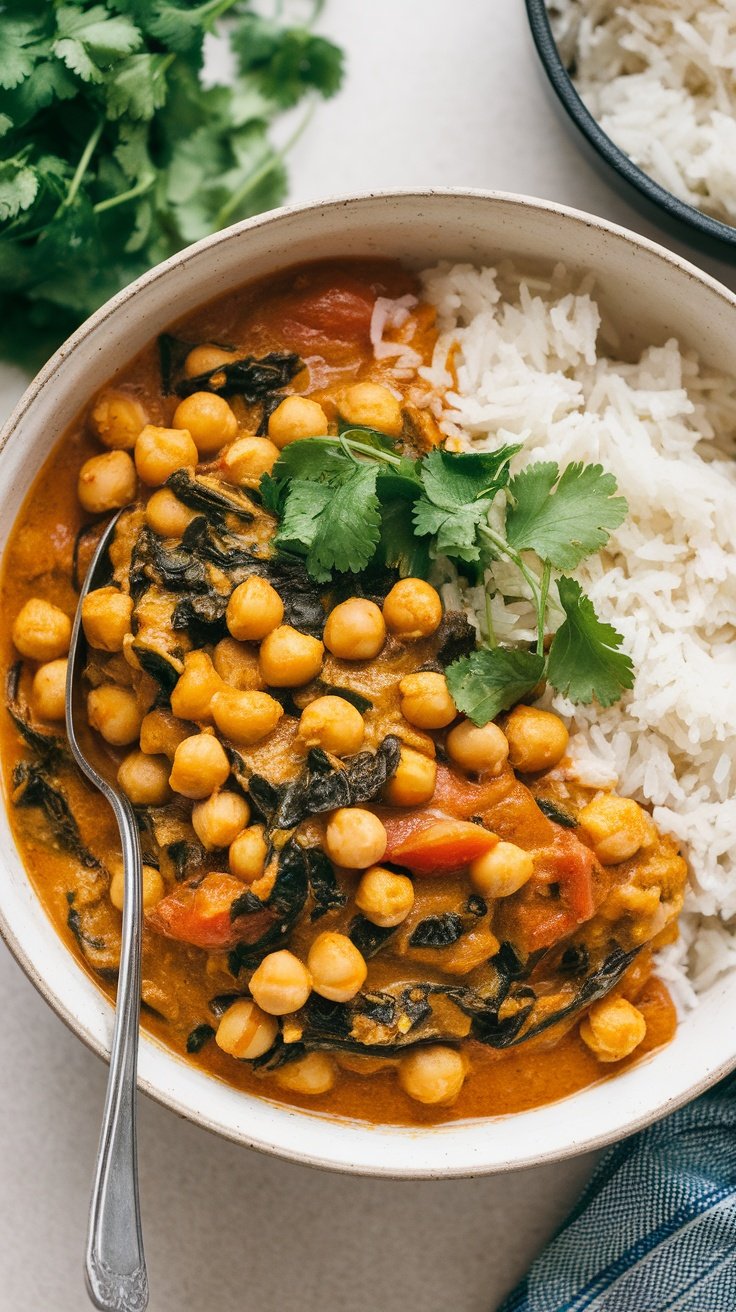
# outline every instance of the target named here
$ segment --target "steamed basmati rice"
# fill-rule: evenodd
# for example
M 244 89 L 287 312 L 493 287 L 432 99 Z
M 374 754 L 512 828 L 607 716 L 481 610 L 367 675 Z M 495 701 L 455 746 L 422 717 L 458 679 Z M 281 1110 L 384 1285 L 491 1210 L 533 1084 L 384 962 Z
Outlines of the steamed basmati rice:
M 555 38 L 581 96 L 607 134 L 649 175 L 684 201 L 728 223 L 736 223 L 736 5 L 730 0 L 569 0 L 547 0 Z
M 423 274 L 425 295 L 437 308 L 441 333 L 430 369 L 421 369 L 417 388 L 447 388 L 444 410 L 434 404 L 448 443 L 456 449 L 490 450 L 512 439 L 526 442 L 512 468 L 540 459 L 597 461 L 614 473 L 631 511 L 602 554 L 585 562 L 575 573 L 602 617 L 617 626 L 636 665 L 635 687 L 613 708 L 574 707 L 549 688 L 544 703 L 563 716 L 570 729 L 573 775 L 590 786 L 614 786 L 648 806 L 660 828 L 680 841 L 690 864 L 691 883 L 678 942 L 660 957 L 660 969 L 684 1004 L 736 962 L 736 466 L 736 381 L 707 371 L 674 340 L 646 349 L 635 363 L 625 363 L 598 352 L 604 329 L 590 279 L 574 286 L 560 267 L 549 280 L 520 278 L 511 268 L 477 269 L 467 265 L 441 265 Z M 492 614 L 497 636 L 519 642 L 536 633 L 532 606 L 519 598 L 519 575 L 497 564 Z M 445 602 L 464 607 L 483 631 L 483 589 L 466 586 L 448 569 Z M 457 386 L 448 371 L 448 353 L 453 346 Z M 385 308 L 377 343 L 394 312 Z M 503 598 L 506 579 L 517 601 Z

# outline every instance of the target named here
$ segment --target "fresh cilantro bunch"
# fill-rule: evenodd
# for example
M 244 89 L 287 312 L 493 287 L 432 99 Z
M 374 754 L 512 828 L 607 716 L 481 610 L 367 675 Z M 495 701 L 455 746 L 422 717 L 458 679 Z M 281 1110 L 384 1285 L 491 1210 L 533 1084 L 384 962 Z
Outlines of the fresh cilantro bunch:
M 268 134 L 273 119 L 306 97 L 334 95 L 342 79 L 342 54 L 336 46 L 311 31 L 311 23 L 323 4 L 316 0 L 310 24 L 294 28 L 253 14 L 248 0 L 54 0 L 0 0 L 0 295 L 4 310 L 0 332 L 0 354 L 35 365 L 108 296 L 180 247 L 228 224 L 281 203 L 286 187 L 284 156 L 289 146 L 275 151 Z M 228 34 L 237 69 L 230 84 L 205 86 L 202 77 L 204 39 L 208 33 Z
M 458 454 L 439 448 L 416 460 L 400 454 L 386 436 L 368 429 L 348 429 L 339 436 L 307 439 L 290 444 L 260 486 L 264 502 L 280 519 L 275 541 L 280 550 L 304 557 L 308 571 L 319 582 L 329 583 L 335 572 L 358 572 L 373 564 L 398 568 L 401 575 L 426 576 L 433 557 L 446 556 L 463 571 L 488 572 L 493 588 L 493 564 L 502 558 L 514 564 L 534 602 L 538 634 L 534 648 L 500 646 L 495 639 L 488 605 L 488 642 L 475 651 L 447 668 L 448 685 L 459 710 L 481 726 L 530 693 L 544 678 L 574 703 L 612 705 L 633 682 L 633 665 L 621 648 L 622 636 L 601 620 L 577 581 L 566 574 L 605 545 L 611 532 L 622 523 L 629 507 L 617 493 L 616 480 L 598 464 L 571 463 L 561 472 L 555 462 L 534 463 L 510 479 L 509 462 L 521 447 L 508 445 L 494 452 Z M 548 602 L 553 584 L 565 619 L 548 643 Z M 488 517 L 500 493 L 503 497 L 503 528 L 492 527 Z

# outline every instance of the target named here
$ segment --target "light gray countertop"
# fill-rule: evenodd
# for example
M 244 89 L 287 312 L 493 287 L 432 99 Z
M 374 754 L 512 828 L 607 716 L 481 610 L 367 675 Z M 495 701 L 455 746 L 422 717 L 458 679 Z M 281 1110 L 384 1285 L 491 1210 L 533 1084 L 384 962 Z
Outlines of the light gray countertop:
M 205 1312 L 246 1308 L 266 1312 L 402 1312 L 411 1307 L 427 1312 L 490 1312 L 564 1216 L 592 1168 L 592 1156 L 514 1175 L 469 1181 L 397 1183 L 331 1176 L 238 1150 L 143 1100 L 140 1119 L 142 1195 L 153 1312 Z M 660 237 L 590 164 L 553 108 L 533 52 L 522 0 L 330 0 L 322 24 L 349 52 L 347 87 L 338 99 L 319 110 L 290 163 L 293 201 L 342 192 L 421 185 L 456 185 L 524 192 L 574 205 Z M 104 1068 L 61 1024 L 33 990 L 5 949 L 0 947 L 3 1017 L 0 1068 L 0 1307 L 17 1312 L 78 1312 L 87 1305 L 82 1284 L 82 1254 L 90 1184 L 104 1090 Z M 0 417 L 22 391 L 23 377 L 15 371 L 0 368 Z M 734 272 L 681 246 L 676 247 L 733 287 Z

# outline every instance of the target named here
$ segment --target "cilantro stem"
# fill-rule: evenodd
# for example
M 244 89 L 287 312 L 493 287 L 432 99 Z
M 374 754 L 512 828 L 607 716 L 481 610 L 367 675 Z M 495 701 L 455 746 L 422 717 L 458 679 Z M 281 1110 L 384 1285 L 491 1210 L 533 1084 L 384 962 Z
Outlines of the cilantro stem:
M 237 210 L 249 194 L 276 168 L 282 163 L 286 156 L 298 141 L 313 117 L 316 107 L 316 99 L 312 99 L 311 103 L 294 132 L 282 147 L 270 155 L 263 164 L 247 177 L 242 185 L 220 209 L 214 220 L 213 230 L 227 226 L 233 213 Z
M 498 551 L 512 561 L 519 570 L 530 588 L 535 605 L 537 609 L 540 594 L 539 581 L 532 573 L 525 564 L 519 553 L 514 550 L 506 541 L 488 525 L 482 524 L 479 527 L 479 532 L 496 547 Z
M 538 629 L 537 644 L 537 655 L 544 656 L 544 650 L 545 622 L 548 596 L 551 578 L 551 562 L 545 562 L 543 572 L 540 592 L 538 600 L 537 613 L 537 625 Z
M 102 213 L 139 196 L 145 193 L 154 184 L 155 178 L 152 174 L 150 177 L 142 180 L 126 191 L 110 197 L 95 204 L 93 207 L 93 213 Z
M 86 144 L 74 174 L 68 191 L 58 208 L 54 217 L 55 218 L 60 214 L 62 210 L 70 206 L 75 199 L 90 161 L 99 141 L 105 125 L 105 118 L 101 117 Z
M 401 465 L 401 458 L 388 452 L 382 451 L 368 445 L 352 439 L 342 437 L 331 439 L 335 444 L 344 448 L 348 448 L 353 452 L 370 457 L 375 460 L 389 464 L 397 467 Z
M 493 622 L 491 600 L 490 591 L 486 585 L 485 592 L 485 612 L 487 632 L 487 638 L 489 647 L 494 648 L 497 646 L 497 641 Z

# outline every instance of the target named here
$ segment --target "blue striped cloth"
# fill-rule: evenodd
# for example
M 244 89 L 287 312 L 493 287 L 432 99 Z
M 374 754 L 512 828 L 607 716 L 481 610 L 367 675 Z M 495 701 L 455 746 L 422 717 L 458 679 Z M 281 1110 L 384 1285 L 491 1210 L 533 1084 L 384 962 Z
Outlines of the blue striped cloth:
M 736 1077 L 730 1077 L 701 1098 L 607 1152 L 571 1215 L 498 1312 L 736 1312 Z

